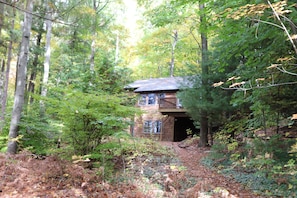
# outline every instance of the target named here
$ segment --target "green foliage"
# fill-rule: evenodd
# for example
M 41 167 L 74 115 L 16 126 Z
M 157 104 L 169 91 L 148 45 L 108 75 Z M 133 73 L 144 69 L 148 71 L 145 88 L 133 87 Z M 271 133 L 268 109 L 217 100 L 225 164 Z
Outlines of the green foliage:
M 48 154 L 52 148 L 53 149 L 57 147 L 57 141 L 60 135 L 59 127 L 56 126 L 51 118 L 47 117 L 41 117 L 39 113 L 39 103 L 35 104 L 36 105 L 31 105 L 31 109 L 28 110 L 26 114 L 23 115 L 20 123 L 19 130 L 19 135 L 21 136 L 19 144 L 20 149 L 23 150 L 23 149 L 28 150 L 36 154 Z
M 91 153 L 101 144 L 103 138 L 119 132 L 125 131 L 129 124 L 129 122 L 136 112 L 135 108 L 129 107 L 122 105 L 122 100 L 116 96 L 104 94 L 90 94 L 72 90 L 64 90 L 63 101 L 60 95 L 56 100 L 51 100 L 50 102 L 51 110 L 63 121 L 63 136 L 65 140 L 70 142 L 74 149 L 75 154 L 84 155 Z
M 270 155 L 273 159 L 284 162 L 285 161 L 289 160 L 291 158 L 289 152 L 291 148 L 291 147 L 295 142 L 295 140 L 288 139 L 284 139 L 279 135 L 275 135 L 266 140 L 264 140 L 260 138 L 256 138 L 253 143 L 254 147 L 254 151 L 255 155 L 259 155 L 264 156 L 266 153 Z
M 243 137 L 247 137 L 251 135 L 251 130 L 248 125 L 248 118 L 244 116 L 243 117 L 240 113 L 231 116 L 227 119 L 225 124 L 224 125 L 220 130 L 220 131 L 215 134 L 215 139 L 225 144 L 231 143 L 239 136 Z
M 296 192 L 296 174 L 297 176 L 296 167 L 296 157 L 290 152 L 292 147 L 296 141 L 295 139 L 287 139 L 279 135 L 272 136 L 268 139 L 256 138 L 249 138 L 249 141 L 243 141 L 239 138 L 235 139 L 231 138 L 225 131 L 217 134 L 215 140 L 216 144 L 212 148 L 210 154 L 203 161 L 203 163 L 217 169 L 222 173 L 231 176 L 248 187 L 262 195 L 269 196 L 282 196 L 287 197 L 294 196 Z
M 0 152 L 6 152 L 7 146 L 8 136 L 7 135 L 3 136 L 1 134 L 0 139 Z
M 227 113 L 233 109 L 229 106 L 230 96 L 227 92 L 219 89 L 211 89 L 210 86 L 211 82 L 208 87 L 201 87 L 201 75 L 197 75 L 185 78 L 186 83 L 191 84 L 193 87 L 184 89 L 178 92 L 178 96 L 181 100 L 183 105 L 188 111 L 189 114 L 194 121 L 199 122 L 200 120 L 200 111 L 208 111 L 208 118 L 212 126 L 219 126 L 226 121 L 225 120 L 223 112 Z M 219 75 L 214 74 L 211 78 L 209 77 L 208 81 L 214 81 Z M 203 96 L 206 94 L 204 93 L 208 93 L 205 99 Z

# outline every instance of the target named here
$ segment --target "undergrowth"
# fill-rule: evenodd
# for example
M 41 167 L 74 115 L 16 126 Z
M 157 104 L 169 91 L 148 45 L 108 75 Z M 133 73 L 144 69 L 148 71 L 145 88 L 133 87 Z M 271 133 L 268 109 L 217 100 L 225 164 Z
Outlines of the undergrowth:
M 232 130 L 232 122 L 228 124 L 228 129 L 224 129 L 220 132 L 216 134 L 215 145 L 213 145 L 209 154 L 202 162 L 207 166 L 229 177 L 231 177 L 257 193 L 264 196 L 281 197 L 297 197 L 297 157 L 296 152 L 297 144 L 295 138 L 286 138 L 286 136 L 282 134 L 278 134 L 267 136 L 257 136 L 254 134 L 244 135 L 249 133 L 247 132 L 242 132 L 241 135 L 238 131 Z M 243 127 L 241 131 L 247 131 Z

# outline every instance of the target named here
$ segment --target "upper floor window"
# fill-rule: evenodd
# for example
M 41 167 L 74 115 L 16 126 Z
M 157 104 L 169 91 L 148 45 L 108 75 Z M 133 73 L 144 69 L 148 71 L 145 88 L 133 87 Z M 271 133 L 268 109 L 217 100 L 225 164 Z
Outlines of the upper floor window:
M 146 105 L 146 94 L 141 94 L 139 100 L 139 105 Z
M 159 104 L 162 105 L 164 104 L 165 93 L 160 93 L 158 96 L 159 100 Z
M 138 104 L 141 105 L 153 105 L 157 103 L 157 97 L 155 96 L 158 96 L 154 93 L 149 93 L 151 94 L 141 94 L 139 98 Z
M 161 99 L 165 98 L 165 93 L 161 93 L 158 95 L 159 99 Z
M 148 104 L 151 105 L 155 104 L 156 102 L 156 94 L 148 94 Z

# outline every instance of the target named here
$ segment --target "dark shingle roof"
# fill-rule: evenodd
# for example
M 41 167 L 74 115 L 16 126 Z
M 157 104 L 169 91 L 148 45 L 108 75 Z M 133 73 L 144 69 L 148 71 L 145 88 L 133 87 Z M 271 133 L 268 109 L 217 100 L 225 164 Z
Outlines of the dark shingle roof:
M 143 80 L 138 80 L 130 84 L 125 87 L 127 89 L 134 89 L 134 92 L 141 92 L 160 91 L 171 91 L 178 90 L 180 89 L 182 85 L 183 79 L 182 77 L 169 77 L 167 78 L 154 78 Z

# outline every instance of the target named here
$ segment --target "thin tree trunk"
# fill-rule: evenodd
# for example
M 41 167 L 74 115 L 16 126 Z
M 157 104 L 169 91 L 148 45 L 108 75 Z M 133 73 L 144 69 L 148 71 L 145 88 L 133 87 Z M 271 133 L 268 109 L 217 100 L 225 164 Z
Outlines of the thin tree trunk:
M 0 3 L 0 37 L 1 39 L 1 35 L 2 29 L 4 25 L 4 13 L 5 9 L 4 8 L 4 4 Z
M 17 150 L 17 146 L 18 126 L 20 121 L 22 110 L 24 103 L 24 99 L 26 80 L 26 72 L 28 60 L 29 50 L 29 46 L 31 29 L 32 21 L 33 1 L 31 0 L 27 0 L 26 8 L 27 12 L 25 12 L 24 22 L 23 27 L 23 31 L 22 40 L 20 48 L 21 48 L 17 67 L 18 69 L 15 95 L 11 121 L 10 125 L 8 145 L 7 152 L 9 154 L 16 154 Z
M 119 44 L 120 43 L 119 40 L 120 42 L 119 36 L 119 32 L 116 32 L 116 43 L 115 58 L 115 64 L 117 64 L 119 60 L 119 50 L 120 52 L 119 47 L 120 49 Z
M 201 63 L 202 67 L 202 75 L 201 73 L 202 81 L 202 87 L 205 91 L 202 91 L 202 101 L 206 101 L 207 99 L 207 88 L 208 84 L 207 80 L 208 70 L 208 54 L 207 56 L 208 50 L 208 44 L 207 40 L 206 31 L 203 27 L 207 26 L 206 25 L 205 14 L 203 14 L 204 10 L 204 4 L 200 4 L 199 6 L 201 13 L 202 13 L 200 17 L 201 27 L 200 32 L 201 30 L 202 55 L 202 59 Z M 200 122 L 200 140 L 199 145 L 203 147 L 207 146 L 208 142 L 208 114 L 206 110 L 202 109 L 201 111 Z
M 0 81 L 0 96 L 1 104 L 3 105 L 3 100 L 4 96 L 5 78 L 4 76 L 5 72 L 4 70 L 5 66 L 5 60 L 1 58 L 0 61 L 1 66 Z M 0 44 L 1 44 L 3 39 L 1 39 L 2 34 L 1 34 L 4 22 L 4 4 L 0 4 Z M 5 112 L 1 111 L 0 129 L 0 131 L 1 133 L 4 122 L 4 113 Z M 2 107 L 1 105 L 1 109 L 3 109 L 3 106 Z
M 5 61 L 4 59 L 0 59 L 0 65 L 1 63 L 0 67 L 1 71 L 0 69 L 0 100 L 2 101 L 1 104 L 3 104 L 4 95 L 5 83 Z M 1 112 L 0 129 L 0 133 L 1 133 L 4 123 L 4 113 L 2 110 Z M 1 107 L 2 109 L 2 106 Z
M 41 43 L 43 31 L 43 24 L 42 21 L 39 25 L 38 29 L 38 33 L 36 37 L 36 48 L 39 50 L 36 50 L 30 71 L 31 72 L 28 83 L 28 87 L 27 89 L 28 93 L 32 93 L 33 94 L 35 90 L 35 81 L 36 79 L 39 62 L 39 57 L 40 53 Z M 25 101 L 26 101 L 25 104 L 28 104 L 28 100 L 29 101 L 31 105 L 34 101 L 33 97 L 30 96 L 30 94 L 27 94 Z M 29 72 L 29 69 L 28 70 Z
M 94 17 L 94 21 L 92 21 L 92 25 L 91 30 L 92 36 L 91 49 L 90 60 L 89 58 L 90 64 L 90 71 L 93 72 L 94 72 L 94 68 L 95 64 L 94 62 L 95 56 L 95 46 L 96 42 L 95 44 L 96 30 L 97 22 L 97 18 L 96 14 L 95 15 Z M 96 0 L 93 0 L 93 7 L 94 13 L 95 13 L 97 13 L 97 7 L 98 9 L 97 2 Z
M 174 72 L 175 58 L 175 49 L 178 39 L 178 34 L 177 30 L 174 30 L 173 35 L 173 40 L 171 52 L 171 56 L 170 69 L 170 77 L 173 77 L 174 76 Z
M 94 71 L 94 67 L 95 63 L 94 64 L 95 52 L 95 38 L 93 38 L 91 45 L 91 49 L 90 62 L 90 71 L 93 72 Z M 92 36 L 94 37 L 96 36 Z
M 266 120 L 265 109 L 263 108 L 261 109 L 262 113 L 263 121 L 264 132 L 265 136 L 267 135 L 267 131 Z
M 50 44 L 51 40 L 52 24 L 51 17 L 52 19 L 52 14 L 51 10 L 47 4 L 47 13 L 46 15 L 48 20 L 46 20 L 46 25 L 47 31 L 46 35 L 45 52 L 44 70 L 43 75 L 43 80 L 42 87 L 41 96 L 46 97 L 47 93 L 47 87 L 49 75 L 50 65 L 51 48 Z M 42 100 L 40 104 L 41 116 L 43 116 L 45 112 L 45 106 L 43 101 Z

